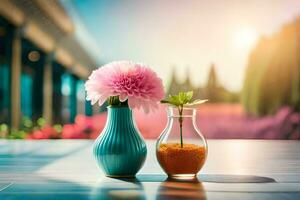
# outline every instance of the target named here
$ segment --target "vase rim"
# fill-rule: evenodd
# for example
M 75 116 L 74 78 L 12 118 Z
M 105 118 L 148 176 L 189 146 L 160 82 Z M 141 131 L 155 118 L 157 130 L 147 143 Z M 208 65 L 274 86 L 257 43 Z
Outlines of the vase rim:
M 197 110 L 197 108 L 193 107 L 183 107 L 183 110 L 189 110 L 194 111 L 192 110 Z M 169 109 L 177 109 L 177 107 L 178 106 L 170 105 L 166 108 Z
M 184 106 L 182 115 L 181 117 L 195 117 L 196 115 L 196 113 L 197 109 L 195 108 L 185 108 Z M 170 118 L 176 117 L 174 118 L 180 117 L 178 111 L 176 106 L 169 106 L 167 109 L 168 117 L 172 117 Z

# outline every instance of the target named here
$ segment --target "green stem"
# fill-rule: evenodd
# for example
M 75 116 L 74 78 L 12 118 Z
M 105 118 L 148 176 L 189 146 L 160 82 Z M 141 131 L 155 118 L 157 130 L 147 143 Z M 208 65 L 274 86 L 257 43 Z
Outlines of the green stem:
M 179 116 L 180 131 L 180 140 L 181 148 L 183 148 L 183 136 L 182 131 L 183 117 L 182 118 L 183 107 L 181 104 L 178 108 Z
M 108 102 L 109 106 L 116 107 L 128 107 L 128 102 L 127 100 L 123 102 L 120 101 L 118 96 L 112 96 L 108 98 Z

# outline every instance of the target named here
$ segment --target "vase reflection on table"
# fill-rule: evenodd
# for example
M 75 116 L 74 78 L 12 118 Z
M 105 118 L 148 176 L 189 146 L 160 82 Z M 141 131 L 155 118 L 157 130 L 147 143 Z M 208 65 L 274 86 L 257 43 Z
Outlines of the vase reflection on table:
M 156 196 L 156 200 L 160 200 L 164 199 L 164 200 L 185 199 L 190 199 L 205 200 L 207 199 L 205 187 L 203 185 L 201 181 L 200 182 L 196 176 L 195 178 L 187 180 L 175 180 L 171 178 L 168 178 L 160 183 Z

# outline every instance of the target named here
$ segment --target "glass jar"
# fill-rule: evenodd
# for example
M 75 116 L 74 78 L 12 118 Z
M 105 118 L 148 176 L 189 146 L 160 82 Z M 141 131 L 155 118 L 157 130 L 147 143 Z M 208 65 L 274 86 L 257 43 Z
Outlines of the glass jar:
M 204 164 L 207 156 L 207 144 L 205 139 L 198 128 L 196 124 L 196 109 L 192 108 L 183 108 L 182 115 L 180 116 L 178 108 L 170 106 L 167 110 L 168 114 L 168 121 L 166 127 L 161 134 L 156 144 L 156 153 L 157 159 L 160 165 L 170 178 L 194 178 L 200 170 Z

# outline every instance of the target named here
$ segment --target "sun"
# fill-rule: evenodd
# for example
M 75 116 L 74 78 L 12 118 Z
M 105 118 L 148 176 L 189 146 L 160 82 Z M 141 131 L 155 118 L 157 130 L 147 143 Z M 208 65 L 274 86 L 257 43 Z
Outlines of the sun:
M 241 48 L 250 48 L 254 46 L 256 42 L 258 37 L 258 33 L 253 28 L 249 27 L 244 27 L 237 30 L 236 31 L 234 35 L 234 41 L 237 46 Z

